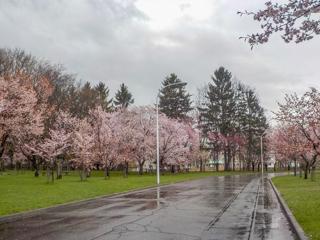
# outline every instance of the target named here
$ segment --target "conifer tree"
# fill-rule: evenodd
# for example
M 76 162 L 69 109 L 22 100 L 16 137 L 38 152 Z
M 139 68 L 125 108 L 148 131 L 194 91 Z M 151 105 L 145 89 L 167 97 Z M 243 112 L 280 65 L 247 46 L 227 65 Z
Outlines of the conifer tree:
M 160 91 L 160 96 L 159 94 L 160 100 L 159 105 L 160 111 L 167 115 L 168 117 L 178 119 L 186 119 L 188 112 L 192 111 L 191 102 L 192 104 L 191 98 L 191 94 L 187 93 L 186 88 L 186 83 L 184 83 L 178 78 L 176 74 L 172 73 L 167 77 L 165 79 L 162 83 L 162 87 Z
M 245 147 L 246 153 L 246 168 L 254 170 L 255 164 L 255 159 L 257 160 L 256 156 L 260 156 L 260 137 L 263 133 L 268 127 L 267 121 L 265 115 L 264 110 L 261 106 L 258 98 L 254 90 L 249 87 L 239 83 L 236 87 L 236 113 L 237 131 L 239 135 L 243 136 L 246 143 Z M 258 161 L 260 160 L 258 157 Z M 266 146 L 266 144 L 263 145 Z
M 120 85 L 120 89 L 117 92 L 115 96 L 115 100 L 114 103 L 116 107 L 121 108 L 126 108 L 130 105 L 134 103 L 134 100 L 131 93 L 129 91 L 127 86 L 123 83 Z
M 215 71 L 212 77 L 212 81 L 209 85 L 208 91 L 206 95 L 207 100 L 203 108 L 199 109 L 200 111 L 201 125 L 205 133 L 212 132 L 221 134 L 227 138 L 233 133 L 235 125 L 235 108 L 236 110 L 235 93 L 233 87 L 232 80 L 232 74 L 227 70 L 223 67 L 221 67 Z M 229 147 L 226 149 L 224 149 L 224 154 L 225 170 L 229 170 L 230 164 L 231 154 L 231 150 Z
M 95 89 L 96 95 L 96 106 L 101 106 L 103 110 L 108 112 L 112 111 L 112 97 L 111 99 L 107 99 L 109 98 L 109 90 L 107 86 L 104 83 L 100 82 L 99 83 L 99 84 L 95 86 L 94 91 Z

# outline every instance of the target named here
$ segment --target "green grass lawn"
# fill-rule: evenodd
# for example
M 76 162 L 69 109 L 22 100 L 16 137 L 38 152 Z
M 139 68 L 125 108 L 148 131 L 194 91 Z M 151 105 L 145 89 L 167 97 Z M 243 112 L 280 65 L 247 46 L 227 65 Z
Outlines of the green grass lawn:
M 301 178 L 292 176 L 282 176 L 273 178 L 272 180 L 277 188 L 281 193 L 287 204 L 302 227 L 306 233 L 311 239 L 316 240 L 320 240 L 320 180 L 313 182 L 309 179 L 305 180 Z M 320 175 L 318 174 L 318 180 Z
M 123 192 L 130 190 L 154 186 L 156 185 L 156 179 L 155 175 L 147 175 L 139 176 L 135 173 L 131 173 L 128 178 L 124 178 L 120 172 L 111 172 L 110 179 L 105 180 L 103 176 L 103 172 L 96 171 L 92 173 L 92 176 L 85 181 L 81 182 L 77 172 L 70 173 L 62 178 L 61 180 L 57 180 L 53 183 L 46 183 L 46 176 L 40 176 L 37 178 L 33 176 L 33 172 L 29 171 L 23 172 L 8 171 L 0 175 L 0 190 L 1 194 L 0 201 L 0 215 L 6 215 L 38 208 L 41 208 L 63 203 L 116 193 Z M 197 172 L 189 172 L 191 173 L 167 174 L 161 177 L 161 183 L 166 184 L 195 179 L 210 176 L 217 176 L 235 174 L 239 174 L 239 172 L 207 172 L 203 173 Z

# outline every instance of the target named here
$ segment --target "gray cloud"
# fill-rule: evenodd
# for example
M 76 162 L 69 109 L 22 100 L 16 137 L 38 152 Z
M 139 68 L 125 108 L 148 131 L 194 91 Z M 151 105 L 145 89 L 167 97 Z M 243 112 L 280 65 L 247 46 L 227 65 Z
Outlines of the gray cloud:
M 281 100 L 286 92 L 301 92 L 311 86 L 319 87 L 318 81 L 317 58 L 320 51 L 319 38 L 299 45 L 283 43 L 279 36 L 274 36 L 271 42 L 251 51 L 249 46 L 237 37 L 258 30 L 258 25 L 249 18 L 237 16 L 236 11 L 244 9 L 256 9 L 263 6 L 264 0 L 254 1 L 221 0 L 209 1 L 207 8 L 212 8 L 212 15 L 205 19 L 197 20 L 183 13 L 192 11 L 195 1 L 176 1 L 182 14 L 171 27 L 155 30 L 150 26 L 151 16 L 137 7 L 137 1 L 101 0 L 66 0 L 46 1 L 42 0 L 16 1 L 2 0 L 0 4 L 0 47 L 18 47 L 55 63 L 62 63 L 70 72 L 77 73 L 79 78 L 93 82 L 104 81 L 114 93 L 122 81 L 126 83 L 132 91 L 137 104 L 150 104 L 154 102 L 157 89 L 165 76 L 172 72 L 177 73 L 180 78 L 188 82 L 188 88 L 195 95 L 196 88 L 210 81 L 210 76 L 216 68 L 222 65 L 228 68 L 236 78 L 256 89 L 265 108 L 270 111 L 276 110 L 276 101 Z

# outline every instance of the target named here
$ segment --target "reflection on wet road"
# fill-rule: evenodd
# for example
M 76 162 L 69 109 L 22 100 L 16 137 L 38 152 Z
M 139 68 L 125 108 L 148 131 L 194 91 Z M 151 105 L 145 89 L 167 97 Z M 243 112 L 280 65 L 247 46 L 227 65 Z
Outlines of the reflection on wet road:
M 295 239 L 292 232 L 269 183 L 266 179 L 263 184 L 260 178 L 255 176 L 228 176 L 226 177 L 213 177 L 157 188 L 129 193 L 111 197 L 106 197 L 79 203 L 62 206 L 17 218 L 0 219 L 0 239 L 24 239 L 83 239 L 110 240 L 117 239 L 121 240 L 128 239 L 269 239 Z

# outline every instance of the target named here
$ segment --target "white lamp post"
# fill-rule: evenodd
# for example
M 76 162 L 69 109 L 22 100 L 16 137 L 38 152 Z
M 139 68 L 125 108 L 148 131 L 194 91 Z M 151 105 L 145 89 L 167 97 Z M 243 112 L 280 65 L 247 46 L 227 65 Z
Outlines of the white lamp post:
M 156 139 L 157 157 L 157 163 L 156 161 L 157 169 L 157 183 L 159 186 L 160 182 L 160 150 L 159 133 L 159 104 L 160 90 L 159 88 L 156 100 Z M 179 83 L 170 84 L 162 88 L 163 89 L 168 88 L 166 87 L 182 85 L 188 84 L 185 82 L 177 82 Z
M 263 160 L 263 135 L 260 136 L 261 151 L 261 173 L 263 178 L 263 173 L 264 169 L 262 168 L 264 168 L 263 163 L 264 165 Z
M 262 177 L 263 179 L 264 168 L 263 153 L 263 138 L 265 134 L 265 132 L 263 132 L 260 137 L 260 141 L 261 153 L 261 171 Z

